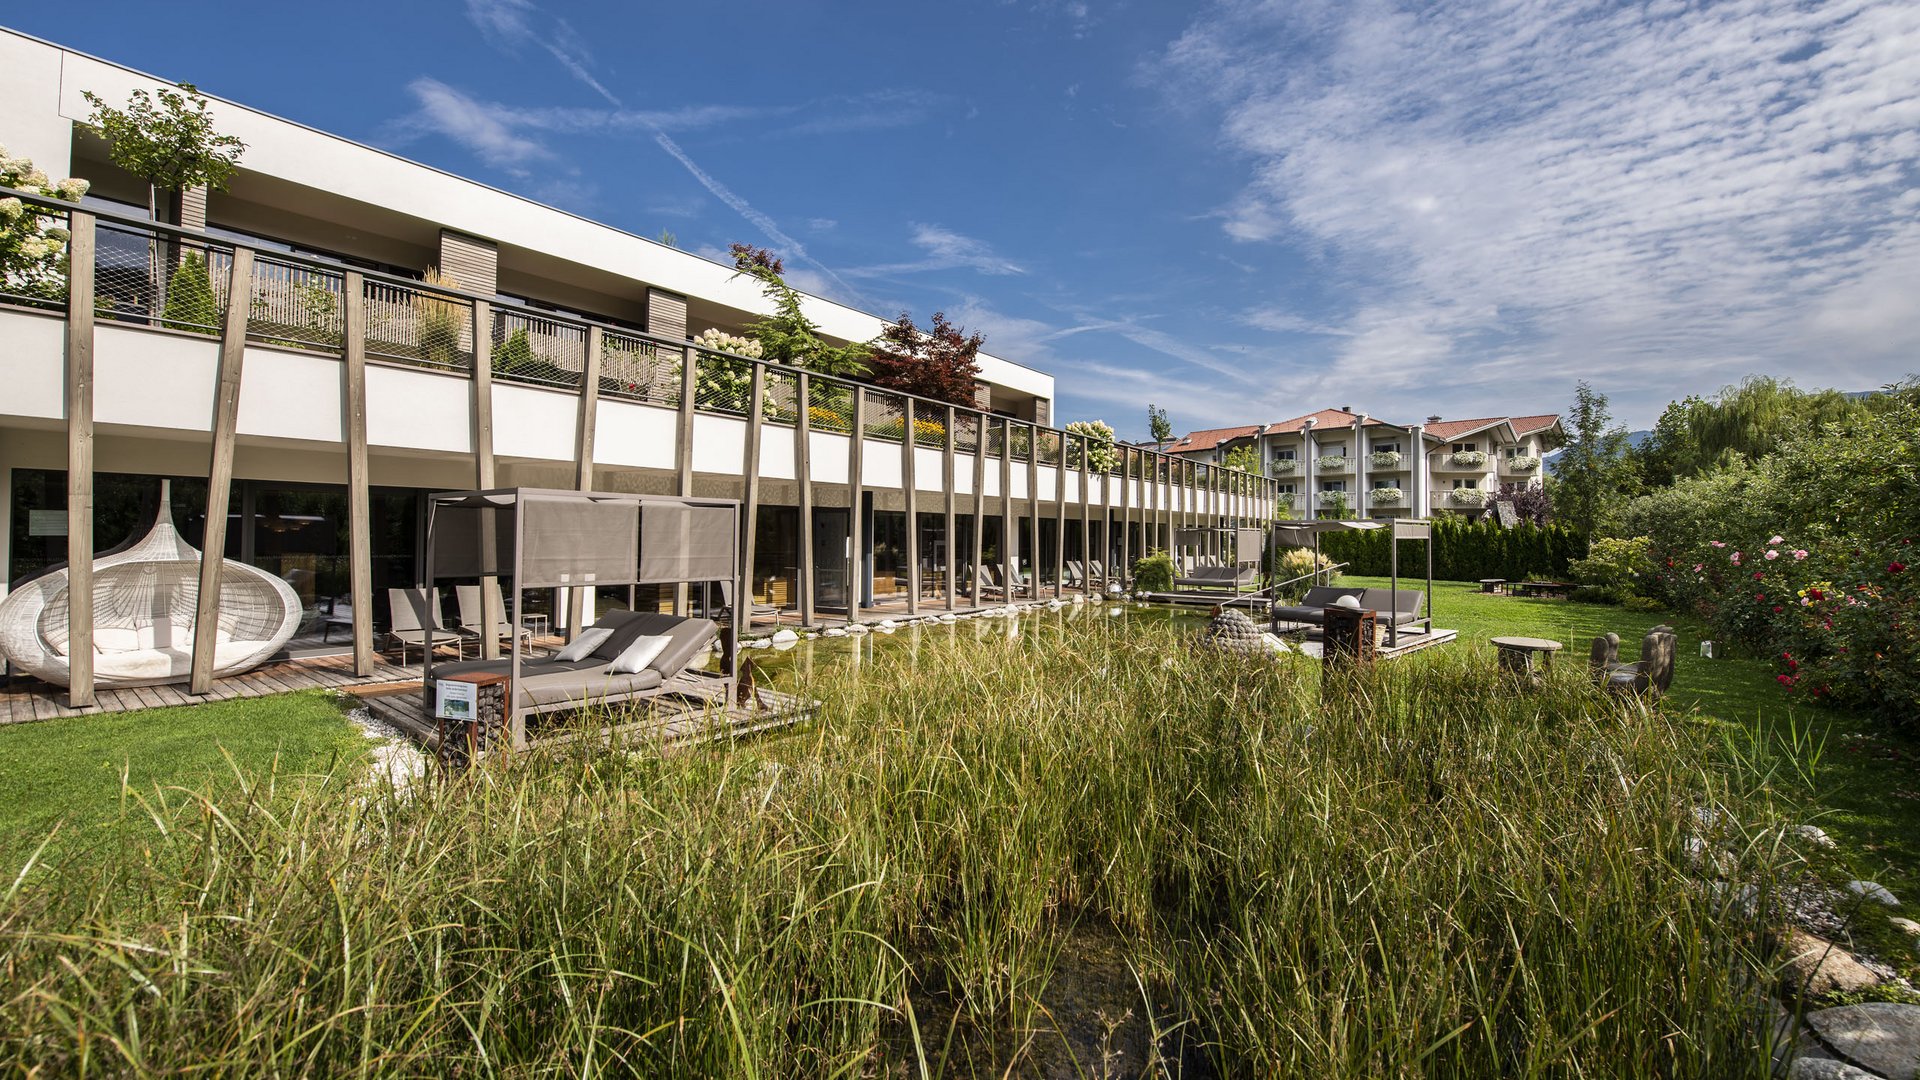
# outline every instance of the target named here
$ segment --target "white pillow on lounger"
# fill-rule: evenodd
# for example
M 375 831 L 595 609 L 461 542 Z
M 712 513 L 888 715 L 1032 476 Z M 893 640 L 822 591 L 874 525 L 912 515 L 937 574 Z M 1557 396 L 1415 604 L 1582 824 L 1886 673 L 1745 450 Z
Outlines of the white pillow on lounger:
M 612 636 L 613 628 L 595 628 L 582 629 L 580 635 L 554 655 L 554 660 L 562 662 L 572 662 L 585 659 L 596 648 Z
M 619 675 L 635 674 L 646 668 L 664 652 L 672 641 L 666 636 L 643 636 L 635 639 L 608 667 L 608 674 Z

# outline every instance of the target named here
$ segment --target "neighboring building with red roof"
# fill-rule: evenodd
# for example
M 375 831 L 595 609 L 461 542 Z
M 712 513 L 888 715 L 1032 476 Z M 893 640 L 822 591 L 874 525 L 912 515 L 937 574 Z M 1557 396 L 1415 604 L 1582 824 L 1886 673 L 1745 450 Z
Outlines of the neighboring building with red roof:
M 1558 415 L 1492 416 L 1451 420 L 1432 415 L 1421 423 L 1395 423 L 1341 406 L 1271 423 L 1197 430 L 1168 443 L 1167 452 L 1217 464 L 1236 446 L 1256 446 L 1264 470 L 1279 484 L 1283 509 L 1290 498 L 1295 518 L 1336 513 L 1370 518 L 1426 517 L 1437 511 L 1475 516 L 1489 512 L 1502 487 L 1540 485 L 1543 456 L 1565 440 Z

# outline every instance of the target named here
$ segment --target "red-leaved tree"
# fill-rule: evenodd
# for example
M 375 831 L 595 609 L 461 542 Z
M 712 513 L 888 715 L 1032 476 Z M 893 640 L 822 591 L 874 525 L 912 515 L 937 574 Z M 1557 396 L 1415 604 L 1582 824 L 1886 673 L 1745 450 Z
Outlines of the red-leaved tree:
M 972 406 L 980 369 L 976 357 L 985 337 L 979 333 L 967 335 L 963 328 L 952 325 L 943 313 L 935 312 L 929 332 L 917 327 L 908 313 L 902 313 L 897 321 L 887 326 L 872 344 L 871 381 L 876 385 L 962 406 Z

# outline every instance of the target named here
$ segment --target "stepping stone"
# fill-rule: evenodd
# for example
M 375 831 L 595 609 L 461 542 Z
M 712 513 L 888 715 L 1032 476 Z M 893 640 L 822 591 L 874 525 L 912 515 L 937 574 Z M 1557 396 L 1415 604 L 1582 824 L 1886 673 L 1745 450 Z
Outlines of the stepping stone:
M 1920 1069 L 1920 1006 L 1882 1002 L 1873 1002 L 1815 1011 L 1806 1017 L 1807 1022 L 1827 1045 L 1847 1061 L 1885 1077 L 1912 1078 Z
M 1900 906 L 1897 897 L 1884 887 L 1874 882 L 1855 880 L 1848 883 L 1847 888 L 1854 893 L 1870 900 L 1889 906 Z
M 1882 1080 L 1873 1074 L 1836 1059 L 1803 1057 L 1794 1059 L 1787 1073 L 1788 1080 Z

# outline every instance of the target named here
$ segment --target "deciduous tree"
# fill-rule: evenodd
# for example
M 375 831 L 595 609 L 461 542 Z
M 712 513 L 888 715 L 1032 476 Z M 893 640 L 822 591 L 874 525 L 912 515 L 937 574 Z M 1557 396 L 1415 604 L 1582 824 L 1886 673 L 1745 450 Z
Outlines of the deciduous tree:
M 874 342 L 871 362 L 872 380 L 876 385 L 962 406 L 973 406 L 980 369 L 976 357 L 985 337 L 978 333 L 969 335 L 937 311 L 932 317 L 932 328 L 926 332 L 917 327 L 908 313 L 903 312 L 895 322 L 888 325 Z

